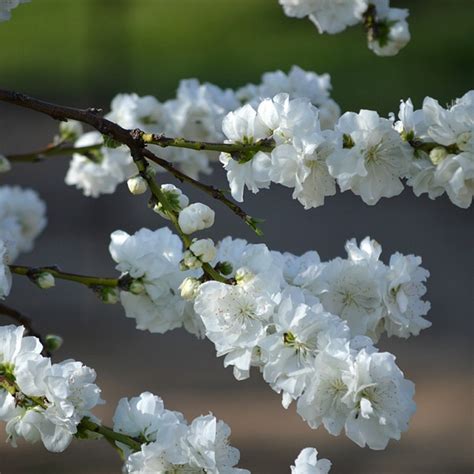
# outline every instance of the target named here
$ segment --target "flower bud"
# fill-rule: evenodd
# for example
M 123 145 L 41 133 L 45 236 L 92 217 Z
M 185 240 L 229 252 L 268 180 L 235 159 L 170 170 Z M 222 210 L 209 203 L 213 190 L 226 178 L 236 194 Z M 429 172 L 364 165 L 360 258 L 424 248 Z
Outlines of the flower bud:
M 448 154 L 447 150 L 443 147 L 441 146 L 437 146 L 432 149 L 429 154 L 430 159 L 434 165 L 438 165 L 440 163 L 446 158 Z
M 47 289 L 51 288 L 55 286 L 55 279 L 53 275 L 51 273 L 47 272 L 42 272 L 34 276 L 34 280 L 37 286 L 42 289 Z
M 116 304 L 119 300 L 119 292 L 117 288 L 107 287 L 100 287 L 95 289 L 99 297 L 102 301 L 103 302 L 107 304 Z
M 137 195 L 142 194 L 146 192 L 148 187 L 146 180 L 142 177 L 138 175 L 128 179 L 127 183 L 129 190 L 132 194 Z
M 10 171 L 11 169 L 11 164 L 9 160 L 3 155 L 0 154 L 0 173 L 4 173 Z
M 143 283 L 139 280 L 132 280 L 132 281 L 129 286 L 128 291 L 133 294 L 138 295 L 143 294 L 145 291 L 145 287 Z
M 57 350 L 61 347 L 63 343 L 63 339 L 59 336 L 57 335 L 53 335 L 49 334 L 51 335 L 46 335 L 44 342 L 47 350 L 50 352 L 53 352 Z
M 227 261 L 222 261 L 224 262 L 218 262 L 215 268 L 218 271 L 223 275 L 227 276 L 231 274 L 233 271 L 233 267 L 231 263 Z
M 199 280 L 194 278 L 188 277 L 183 280 L 183 281 L 179 287 L 180 291 L 181 297 L 186 300 L 193 300 L 195 297 L 200 284 Z
M 183 255 L 183 259 L 181 263 L 182 270 L 192 269 L 196 269 L 202 267 L 202 263 L 197 256 L 195 256 L 190 250 L 186 250 Z
M 187 196 L 183 194 L 181 190 L 172 184 L 165 184 L 161 186 L 161 190 L 167 199 L 168 203 L 172 210 L 178 213 L 183 209 L 189 205 L 189 200 Z M 159 213 L 163 218 L 169 219 L 161 203 L 157 203 L 153 208 L 154 212 Z
M 188 234 L 211 227 L 214 223 L 215 215 L 214 211 L 206 205 L 201 203 L 194 203 L 183 209 L 179 214 L 178 222 L 182 230 L 185 234 Z
M 191 252 L 197 257 L 198 257 L 200 261 L 206 263 L 211 262 L 215 258 L 216 254 L 216 249 L 214 243 L 211 239 L 201 239 L 193 241 L 190 247 Z

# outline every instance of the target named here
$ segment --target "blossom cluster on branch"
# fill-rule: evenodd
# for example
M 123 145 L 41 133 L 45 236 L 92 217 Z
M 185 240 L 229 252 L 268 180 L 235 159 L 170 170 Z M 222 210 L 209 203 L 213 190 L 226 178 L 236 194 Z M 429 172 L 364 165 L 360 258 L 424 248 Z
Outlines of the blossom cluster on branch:
M 380 261 L 381 246 L 367 237 L 359 246 L 353 239 L 346 244 L 348 258 L 321 262 L 315 250 L 299 256 L 269 250 L 264 244 L 250 244 L 243 240 L 228 237 L 219 243 L 210 255 L 211 267 L 225 269 L 228 282 L 208 281 L 197 268 L 180 271 L 187 260 L 179 239 L 166 228 L 155 230 L 142 229 L 133 235 L 118 231 L 113 233 L 110 251 L 120 271 L 126 273 L 142 284 L 139 295 L 122 290 L 121 299 L 127 316 L 136 319 L 138 328 L 160 333 L 182 326 L 194 335 L 207 337 L 215 344 L 217 356 L 225 356 L 224 365 L 233 367 L 235 377 L 239 380 L 249 377 L 251 367 L 257 367 L 273 389 L 284 396 L 282 402 L 286 408 L 294 400 L 298 400 L 298 412 L 313 429 L 323 424 L 330 433 L 338 435 L 343 428 L 351 439 L 362 446 L 383 450 L 391 438 L 399 439 L 401 432 L 407 429 L 408 421 L 414 410 L 412 383 L 404 379 L 391 354 L 378 352 L 373 345 L 385 331 L 390 336 L 409 337 L 432 325 L 425 318 L 430 303 L 421 300 L 426 290 L 424 283 L 429 274 L 421 265 L 420 257 L 393 254 L 388 266 Z
M 91 409 L 105 402 L 100 398 L 101 390 L 95 383 L 96 376 L 95 371 L 74 360 L 52 363 L 51 358 L 41 356 L 42 345 L 36 337 L 26 336 L 24 326 L 0 326 L 0 421 L 5 422 L 6 433 L 11 444 L 15 447 L 20 439 L 33 443 L 41 441 L 48 451 L 58 453 L 67 449 L 73 438 L 86 439 L 104 438 L 119 450 L 124 460 L 123 472 L 131 474 L 165 473 L 251 474 L 248 470 L 235 467 L 240 457 L 239 449 L 229 446 L 230 427 L 210 414 L 197 417 L 189 424 L 181 413 L 165 409 L 162 399 L 148 392 L 131 399 L 124 398 L 119 401 L 113 419 L 113 428 L 106 427 L 92 414 Z M 332 464 L 326 460 L 317 460 L 317 451 L 313 448 L 304 448 L 291 468 L 292 474 L 326 474 Z
M 127 129 L 139 129 L 143 133 L 149 150 L 160 155 L 195 180 L 200 173 L 211 173 L 210 161 L 220 161 L 226 170 L 232 197 L 242 203 L 245 187 L 254 193 L 274 182 L 293 189 L 292 197 L 308 209 L 323 205 L 326 197 L 336 194 L 336 183 L 342 191 L 351 191 L 369 205 L 375 205 L 381 198 L 399 195 L 407 184 L 417 196 L 426 193 L 433 199 L 445 193 L 455 205 L 464 208 L 471 206 L 474 189 L 474 92 L 470 91 L 445 109 L 434 99 L 426 97 L 420 110 L 414 110 L 411 100 L 402 101 L 397 119 L 393 113 L 389 118 L 380 117 L 375 111 L 345 112 L 341 117 L 339 107 L 330 96 L 330 80 L 328 74 L 320 75 L 294 67 L 288 74 L 279 71 L 264 74 L 260 85 L 251 84 L 237 91 L 223 90 L 211 84 L 201 84 L 195 80 L 181 81 L 176 99 L 161 103 L 152 96 L 140 97 L 134 94 L 120 94 L 113 99 L 110 113 L 105 116 Z M 114 192 L 117 185 L 133 177 L 136 171 L 129 148 L 106 139 L 97 131 L 83 133 L 80 125 L 72 121 L 62 126 L 59 141 L 80 135 L 71 151 L 75 152 L 65 182 L 82 189 L 85 195 L 97 197 L 101 194 Z M 154 170 L 164 171 L 160 164 L 154 163 Z
M 360 24 L 364 26 L 367 35 L 368 47 L 376 54 L 380 56 L 394 56 L 411 40 L 407 20 L 409 10 L 397 8 L 391 8 L 389 0 L 279 0 L 286 15 L 297 18 L 308 17 L 314 24 L 320 33 L 336 34 L 343 31 L 349 26 Z

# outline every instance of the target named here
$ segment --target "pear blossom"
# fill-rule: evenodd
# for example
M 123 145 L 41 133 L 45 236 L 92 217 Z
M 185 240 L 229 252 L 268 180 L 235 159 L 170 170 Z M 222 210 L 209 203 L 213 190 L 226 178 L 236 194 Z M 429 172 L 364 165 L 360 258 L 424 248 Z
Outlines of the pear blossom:
M 368 2 L 365 0 L 343 0 L 336 2 L 328 0 L 279 0 L 284 10 L 286 15 L 299 18 L 308 16 L 317 27 L 320 33 L 326 32 L 332 34 L 338 33 L 342 31 L 348 26 L 354 25 L 358 23 L 362 20 L 362 16 L 368 7 Z
M 327 313 L 320 304 L 307 305 L 304 293 L 300 290 L 290 288 L 283 292 L 277 312 L 273 317 L 274 330 L 259 343 L 262 353 L 262 358 L 265 362 L 263 369 L 263 377 L 278 392 L 283 391 L 283 404 L 286 408 L 292 400 L 298 398 L 302 393 L 305 387 L 307 374 L 311 371 L 312 366 L 318 352 L 325 349 L 328 344 L 337 339 L 347 339 L 349 335 L 349 329 L 340 318 Z
M 407 21 L 408 13 L 408 9 L 390 8 L 389 4 L 389 0 L 371 0 L 370 2 L 375 8 L 375 21 L 377 25 L 378 33 L 375 37 L 369 37 L 368 47 L 379 56 L 392 56 L 397 54 L 409 42 L 411 38 Z
M 106 116 L 107 119 L 118 124 L 122 127 L 128 129 L 140 128 L 140 129 L 150 133 L 159 132 L 162 128 L 165 121 L 165 113 L 163 109 L 163 105 L 154 97 L 149 95 L 141 97 L 134 93 L 129 94 L 119 94 L 114 97 L 111 103 L 111 110 Z
M 102 194 L 109 194 L 113 193 L 118 185 L 126 180 L 136 174 L 136 167 L 134 164 L 128 148 L 123 145 L 116 148 L 110 148 L 103 146 L 103 138 L 99 132 L 88 132 L 80 137 L 75 143 L 76 148 L 98 146 L 87 154 L 75 153 L 70 163 L 70 166 L 65 179 L 66 184 L 75 186 L 83 191 L 85 196 L 97 197 Z
M 329 171 L 332 176 L 336 178 L 342 191 L 350 190 L 361 197 L 366 204 L 373 205 L 377 203 L 381 197 L 393 197 L 403 192 L 403 185 L 400 179 L 407 174 L 409 165 L 408 156 L 408 145 L 402 141 L 398 133 L 394 130 L 390 121 L 379 117 L 375 111 L 361 110 L 359 114 L 348 112 L 341 116 L 336 126 L 336 131 L 342 135 L 347 144 L 341 149 L 332 154 L 327 160 Z
M 272 298 L 272 287 L 264 278 L 250 274 L 241 279 L 241 283 L 236 285 L 229 285 L 213 281 L 204 283 L 199 289 L 194 305 L 194 309 L 201 318 L 206 330 L 206 335 L 215 345 L 218 357 L 225 355 L 224 366 L 234 365 L 234 375 L 239 379 L 247 378 L 253 361 L 258 354 L 257 347 L 265 335 L 265 328 L 271 316 L 276 303 Z
M 330 470 L 331 466 L 331 462 L 326 459 L 317 459 L 318 451 L 314 448 L 304 448 L 297 457 L 295 461 L 295 465 L 291 467 L 291 474 L 327 474 Z
M 430 309 L 430 303 L 420 299 L 427 292 L 424 283 L 429 276 L 429 272 L 421 267 L 421 258 L 412 255 L 404 256 L 399 253 L 396 253 L 390 257 L 390 266 L 386 276 L 388 283 L 386 292 L 384 296 L 384 300 L 388 310 L 385 320 L 385 326 L 389 336 L 395 334 L 400 337 L 407 337 L 412 334 L 417 336 L 421 330 L 430 327 L 432 323 L 423 318 Z
M 164 105 L 167 121 L 164 132 L 170 136 L 182 136 L 192 140 L 214 142 L 221 142 L 224 138 L 221 125 L 225 115 L 240 106 L 233 91 L 229 89 L 224 90 L 210 83 L 200 83 L 195 79 L 187 79 L 180 82 L 175 99 L 167 101 Z M 217 160 L 218 156 L 217 152 L 202 152 L 198 154 L 191 150 L 174 148 L 165 150 L 163 155 L 178 166 L 181 170 L 193 178 L 197 178 L 199 173 L 209 174 L 211 170 L 209 163 Z
M 44 229 L 47 223 L 46 214 L 46 204 L 41 200 L 36 192 L 30 189 L 23 189 L 17 186 L 0 186 L 0 239 L 2 239 L 6 248 L 5 254 L 10 264 L 17 258 L 20 253 L 32 251 L 34 241 Z
M 120 292 L 120 299 L 127 317 L 136 319 L 138 329 L 162 333 L 182 326 L 185 301 L 180 298 L 178 292 L 179 286 L 186 275 L 179 271 L 179 263 L 182 258 L 182 245 L 178 237 L 172 234 L 166 227 L 153 232 L 147 229 L 142 229 L 133 235 L 120 231 L 112 232 L 109 250 L 112 257 L 118 264 L 116 268 L 121 272 L 141 281 L 144 287 L 145 292 L 137 295 L 126 291 Z
M 362 349 L 357 355 L 348 373 L 344 374 L 342 379 L 350 389 L 346 399 L 355 405 L 345 424 L 346 435 L 357 444 L 362 447 L 366 445 L 375 450 L 385 449 L 390 439 L 400 439 L 401 432 L 407 431 L 409 420 L 416 408 L 413 398 L 414 392 L 414 384 L 404 378 L 402 373 L 395 363 L 395 357 L 388 353 L 379 353 Z
M 329 74 L 325 74 L 319 75 L 313 72 L 304 70 L 298 66 L 293 65 L 288 73 L 279 70 L 272 72 L 267 72 L 262 75 L 260 84 L 256 85 L 250 84 L 238 90 L 236 94 L 244 103 L 249 103 L 255 107 L 263 99 L 273 97 L 281 93 L 285 93 L 289 95 L 290 99 L 301 98 L 307 98 L 312 104 L 318 108 L 322 129 L 329 129 L 333 128 L 340 114 L 340 109 L 336 102 L 330 98 L 331 82 Z
M 258 150 L 256 153 L 250 153 L 249 156 L 243 156 L 236 160 L 229 153 L 221 153 L 220 160 L 227 172 L 227 177 L 229 182 L 232 195 L 237 201 L 242 202 L 244 187 L 246 187 L 254 193 L 258 192 L 260 188 L 268 188 L 270 183 L 269 174 L 269 170 L 271 162 L 269 155 Z M 268 139 L 271 135 L 272 131 L 262 119 L 260 115 L 251 105 L 247 104 L 241 108 L 227 114 L 223 120 L 222 125 L 223 131 L 226 138 L 225 143 L 234 143 L 248 145 L 264 139 Z

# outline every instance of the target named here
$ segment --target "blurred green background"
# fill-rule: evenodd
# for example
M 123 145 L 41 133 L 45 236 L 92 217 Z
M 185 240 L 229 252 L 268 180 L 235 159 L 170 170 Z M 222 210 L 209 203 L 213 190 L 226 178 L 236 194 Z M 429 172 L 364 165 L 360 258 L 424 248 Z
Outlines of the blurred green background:
M 386 112 L 396 109 L 400 98 L 411 97 L 418 102 L 427 94 L 448 102 L 473 85 L 472 64 L 474 57 L 473 27 L 474 0 L 448 0 L 392 1 L 393 6 L 409 7 L 412 42 L 395 58 L 378 58 L 366 48 L 362 27 L 353 27 L 338 35 L 319 35 L 310 21 L 285 17 L 276 0 L 35 0 L 14 10 L 13 21 L 2 24 L 0 30 L 0 68 L 2 85 L 24 90 L 34 94 L 52 94 L 50 86 L 54 83 L 54 97 L 107 101 L 116 91 L 134 91 L 141 94 L 150 93 L 164 99 L 172 95 L 180 78 L 195 77 L 227 87 L 236 87 L 250 81 L 257 81 L 262 72 L 278 69 L 288 70 L 292 63 L 317 72 L 329 72 L 332 77 L 335 98 L 344 109 L 373 108 Z
M 199 341 L 180 330 L 160 335 L 135 330 L 134 322 L 125 318 L 121 306 L 102 305 L 90 291 L 62 281 L 50 293 L 35 289 L 26 279 L 16 278 L 8 303 L 34 318 L 37 328 L 64 336 L 65 342 L 55 360 L 73 357 L 95 368 L 107 404 L 96 411 L 109 424 L 118 398 L 150 390 L 162 396 L 168 408 L 183 411 L 188 418 L 212 411 L 232 426 L 232 443 L 242 451 L 242 464 L 256 474 L 284 474 L 302 447 L 314 446 L 334 462 L 333 474 L 467 474 L 473 472 L 472 447 L 472 361 L 472 293 L 468 282 L 472 280 L 473 211 L 456 208 L 446 199 L 415 198 L 411 190 L 370 208 L 348 192 L 330 198 L 323 207 L 307 212 L 289 197 L 288 189 L 277 187 L 246 199 L 244 208 L 252 215 L 265 218 L 265 241 L 271 248 L 299 253 L 316 248 L 325 260 L 342 254 L 345 239 L 370 235 L 383 244 L 385 261 L 394 250 L 420 255 L 432 275 L 428 284 L 433 327 L 412 340 L 381 340 L 379 347 L 393 352 L 408 377 L 416 382 L 418 410 L 407 433 L 381 453 L 360 448 L 343 437 L 333 438 L 322 429 L 311 431 L 292 409 L 284 411 L 278 398 L 256 373 L 246 382 L 236 382 L 208 341 Z M 445 103 L 474 87 L 473 0 L 407 0 L 390 2 L 395 6 L 409 7 L 412 41 L 396 58 L 379 58 L 367 49 L 362 28 L 354 27 L 338 35 L 318 35 L 310 21 L 286 18 L 276 0 L 35 0 L 14 10 L 12 21 L 0 24 L 0 86 L 72 105 L 107 107 L 116 92 L 152 94 L 163 100 L 172 97 L 180 79 L 193 77 L 229 88 L 257 81 L 263 72 L 277 69 L 288 70 L 293 64 L 332 76 L 333 96 L 343 110 L 375 109 L 384 114 L 398 109 L 399 99 L 411 97 L 418 106 L 427 94 Z M 113 265 L 106 251 L 110 232 L 120 228 L 133 233 L 142 226 L 154 228 L 165 224 L 146 208 L 145 198 L 132 198 L 124 185 L 113 195 L 89 200 L 63 182 L 69 159 L 61 158 L 34 165 L 18 165 L 2 181 L 35 188 L 48 205 L 49 226 L 32 251 L 17 262 L 25 265 L 58 264 L 66 270 L 87 274 L 114 275 Z M 4 443 L 0 431 L 0 470 L 2 474 L 112 474 L 120 471 L 120 460 L 103 442 L 76 442 L 62 455 L 47 453 L 42 446 L 23 446 L 16 451 Z M 28 152 L 48 143 L 58 128 L 53 120 L 0 103 L 0 152 L 8 153 Z M 254 241 L 258 238 L 222 207 L 216 204 L 217 219 L 211 233 L 216 240 L 229 234 Z M 205 179 L 220 187 L 225 186 L 221 169 Z M 210 203 L 199 192 L 183 187 L 191 199 Z

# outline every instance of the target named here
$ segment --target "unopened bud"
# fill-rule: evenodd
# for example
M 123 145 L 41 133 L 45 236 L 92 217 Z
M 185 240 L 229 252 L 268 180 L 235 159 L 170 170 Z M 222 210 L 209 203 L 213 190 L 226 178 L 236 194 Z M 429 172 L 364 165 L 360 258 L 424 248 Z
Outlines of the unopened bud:
M 191 252 L 197 257 L 198 257 L 200 261 L 206 263 L 211 262 L 215 258 L 216 254 L 216 250 L 213 240 L 208 238 L 209 239 L 204 239 L 194 240 L 190 247 Z
M 138 295 L 139 295 L 145 292 L 145 287 L 143 283 L 139 280 L 134 280 L 130 283 L 128 291 L 133 294 Z
M 186 300 L 193 300 L 195 297 L 200 284 L 199 280 L 189 277 L 184 279 L 180 286 L 179 286 L 181 297 Z
M 117 288 L 105 287 L 99 287 L 95 289 L 95 290 L 102 301 L 103 302 L 107 304 L 116 304 L 119 300 L 119 292 Z
M 35 274 L 34 280 L 37 286 L 42 289 L 47 289 L 51 288 L 55 286 L 55 279 L 53 275 L 51 273 L 47 272 L 42 272 L 36 275 Z
M 438 165 L 440 163 L 446 158 L 448 154 L 447 150 L 443 147 L 442 146 L 438 146 L 436 147 L 435 147 L 430 151 L 429 156 L 431 161 L 434 165 Z
M 231 263 L 227 261 L 223 261 L 225 262 L 218 262 L 216 266 L 215 265 L 215 269 L 221 273 L 221 274 L 226 276 L 231 274 L 233 271 L 233 267 Z
M 194 269 L 200 268 L 202 265 L 202 263 L 197 256 L 195 256 L 190 250 L 188 250 L 183 253 L 183 258 L 180 265 L 181 269 L 181 270 Z
M 146 192 L 148 187 L 146 180 L 142 177 L 137 175 L 137 176 L 128 179 L 127 183 L 129 190 L 132 194 L 137 195 L 142 194 Z
M 50 352 L 54 352 L 59 349 L 62 345 L 63 344 L 63 340 L 60 336 L 56 335 L 47 335 L 44 341 L 46 349 Z

